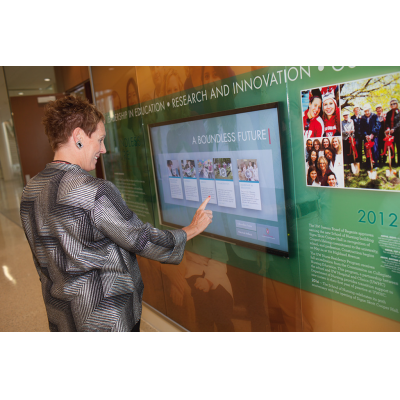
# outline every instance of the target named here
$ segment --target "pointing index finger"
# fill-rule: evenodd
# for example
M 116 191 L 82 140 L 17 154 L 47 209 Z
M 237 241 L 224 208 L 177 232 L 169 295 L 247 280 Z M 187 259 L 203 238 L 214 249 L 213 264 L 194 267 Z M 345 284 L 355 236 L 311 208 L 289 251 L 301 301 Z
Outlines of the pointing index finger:
M 200 210 L 204 210 L 208 202 L 210 201 L 211 197 L 212 196 L 208 196 L 203 202 L 200 206 L 199 209 Z

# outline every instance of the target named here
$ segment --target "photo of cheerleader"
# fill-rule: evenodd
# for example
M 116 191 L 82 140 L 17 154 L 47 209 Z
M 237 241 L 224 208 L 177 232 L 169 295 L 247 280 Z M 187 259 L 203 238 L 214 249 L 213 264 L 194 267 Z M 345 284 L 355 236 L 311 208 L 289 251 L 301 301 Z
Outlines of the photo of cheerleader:
M 183 177 L 190 178 L 196 178 L 195 160 L 181 160 L 182 171 L 183 173 Z
M 213 166 L 212 160 L 211 159 L 207 159 L 205 160 L 198 160 L 198 166 L 199 178 L 202 179 L 214 179 Z
M 322 118 L 321 119 L 322 95 L 320 89 L 316 88 L 317 89 L 307 90 L 302 92 L 302 100 L 303 122 L 303 134 L 305 138 L 322 137 L 324 130 L 324 124 Z
M 258 171 L 257 160 L 255 159 L 238 159 L 237 161 L 239 180 L 242 181 L 246 181 L 259 182 L 259 175 Z
M 325 87 L 321 89 L 322 96 L 322 100 L 323 116 L 322 117 L 324 125 L 324 132 L 323 137 L 341 136 L 340 119 L 340 109 L 337 103 L 339 96 L 339 89 L 337 85 Z

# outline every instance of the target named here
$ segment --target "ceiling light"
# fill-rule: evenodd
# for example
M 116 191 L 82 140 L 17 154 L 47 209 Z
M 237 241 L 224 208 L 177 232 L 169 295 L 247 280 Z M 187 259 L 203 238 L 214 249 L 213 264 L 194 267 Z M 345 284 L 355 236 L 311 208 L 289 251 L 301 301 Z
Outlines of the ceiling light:
M 44 81 L 49 82 L 51 80 L 49 78 L 45 78 Z
M 25 94 L 22 92 L 17 93 L 20 95 L 21 95 Z
M 112 67 L 109 68 L 110 72 L 111 71 L 115 69 Z

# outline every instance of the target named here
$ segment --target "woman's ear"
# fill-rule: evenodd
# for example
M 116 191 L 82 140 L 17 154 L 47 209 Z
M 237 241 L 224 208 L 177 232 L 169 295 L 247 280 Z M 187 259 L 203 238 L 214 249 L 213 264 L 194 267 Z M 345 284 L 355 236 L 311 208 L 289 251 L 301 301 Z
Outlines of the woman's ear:
M 83 147 L 83 139 L 85 135 L 84 131 L 81 128 L 77 127 L 78 128 L 75 128 L 72 134 L 73 140 L 76 146 L 80 149 Z
M 82 142 L 84 136 L 84 132 L 81 128 L 77 127 L 78 128 L 75 128 L 72 134 L 75 143 L 77 143 L 78 141 Z

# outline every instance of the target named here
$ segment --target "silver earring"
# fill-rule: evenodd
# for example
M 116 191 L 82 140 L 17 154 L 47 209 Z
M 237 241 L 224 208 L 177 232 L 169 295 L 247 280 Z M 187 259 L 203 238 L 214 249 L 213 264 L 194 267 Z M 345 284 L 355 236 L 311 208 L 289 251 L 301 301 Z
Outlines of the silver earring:
M 76 145 L 80 150 L 83 146 L 83 145 L 80 141 L 78 141 L 77 140 Z

